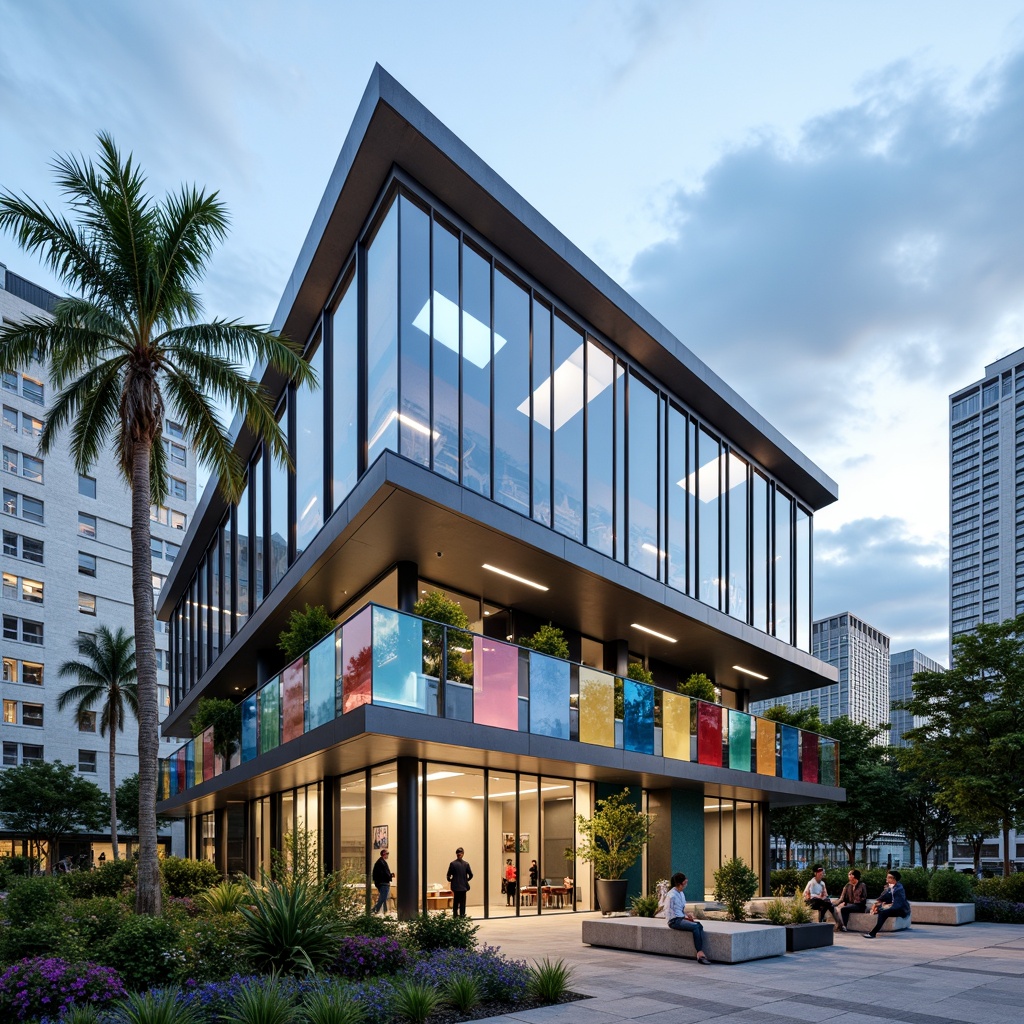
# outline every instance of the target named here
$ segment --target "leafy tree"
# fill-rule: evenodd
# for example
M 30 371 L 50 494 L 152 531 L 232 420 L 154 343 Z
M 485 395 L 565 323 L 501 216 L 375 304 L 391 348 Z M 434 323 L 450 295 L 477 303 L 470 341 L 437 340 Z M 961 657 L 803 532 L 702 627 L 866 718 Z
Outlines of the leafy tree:
M 581 814 L 576 817 L 577 827 L 580 837 L 576 852 L 576 857 L 593 864 L 597 877 L 603 879 L 620 879 L 631 868 L 643 851 L 644 847 L 652 838 L 652 830 L 655 816 L 642 811 L 629 797 L 627 788 L 605 799 L 597 800 L 594 816 L 588 818 Z
M 654 679 L 653 672 L 647 668 L 640 662 L 635 661 L 628 664 L 626 676 L 631 679 L 650 684 L 654 684 Z
M 519 645 L 545 654 L 564 659 L 568 659 L 570 654 L 568 645 L 562 629 L 550 623 L 540 627 L 535 633 L 528 637 L 521 637 L 518 641 Z
M 248 429 L 281 461 L 289 463 L 287 438 L 274 416 L 274 397 L 241 369 L 254 357 L 297 384 L 316 382 L 299 346 L 261 328 L 231 320 L 200 321 L 202 307 L 197 288 L 215 245 L 226 235 L 227 215 L 221 200 L 192 186 L 157 201 L 147 194 L 145 178 L 130 156 L 123 159 L 111 136 L 101 134 L 98 167 L 85 158 L 59 157 L 54 164 L 56 181 L 70 208 L 70 217 L 7 191 L 0 193 L 0 228 L 10 231 L 25 250 L 38 254 L 74 295 L 57 302 L 54 313 L 0 326 L 0 370 L 10 373 L 30 364 L 37 354 L 46 362 L 55 396 L 38 444 L 42 454 L 52 450 L 58 436 L 69 430 L 71 454 L 78 472 L 85 473 L 112 447 L 131 492 L 132 585 L 139 699 L 140 853 L 136 911 L 157 916 L 161 909 L 155 814 L 159 737 L 150 540 L 150 507 L 165 498 L 167 474 L 162 429 L 167 407 L 184 424 L 198 458 L 209 464 L 227 501 L 236 501 L 245 485 L 245 468 L 218 413 L 218 401 L 240 412 Z
M 771 720 L 778 723 L 813 732 L 824 733 L 824 726 L 821 721 L 818 707 L 813 705 L 805 709 L 794 710 L 785 705 L 780 704 L 767 709 L 760 717 Z
M 424 654 L 424 674 L 440 678 L 445 658 L 443 650 L 447 645 L 447 680 L 467 682 L 472 679 L 472 666 L 463 660 L 461 648 L 471 647 L 471 634 L 460 632 L 469 628 L 470 623 L 468 617 L 458 602 L 449 598 L 442 591 L 432 591 L 413 605 L 413 613 L 431 621 L 423 624 Z M 446 630 L 444 626 L 453 627 Z
M 139 773 L 135 773 L 125 778 L 116 789 L 116 795 L 118 811 L 118 817 L 122 830 L 130 835 L 137 835 L 139 826 Z M 158 815 L 156 819 L 158 829 L 168 828 L 175 819 Z
M 950 809 L 937 801 L 939 787 L 932 773 L 915 768 L 908 758 L 906 747 L 896 751 L 902 809 L 901 826 L 913 853 L 915 846 L 919 852 L 921 865 L 927 868 L 929 855 L 945 846 L 955 829 L 955 819 Z
M 686 681 L 677 683 L 676 689 L 678 693 L 710 703 L 719 703 L 719 694 L 712 680 L 705 673 L 692 673 Z
M 745 918 L 745 904 L 757 894 L 759 883 L 757 874 L 740 858 L 733 858 L 723 863 L 714 873 L 715 886 L 713 894 L 715 899 L 725 904 L 729 919 L 742 922 Z
M 38 850 L 41 843 L 46 845 L 49 874 L 53 873 L 61 838 L 83 829 L 93 830 L 102 828 L 109 815 L 109 801 L 96 784 L 77 775 L 73 766 L 59 762 L 37 761 L 0 771 L 0 817 L 6 830 L 28 835 Z
M 214 730 L 214 751 L 228 761 L 238 746 L 241 727 L 241 707 L 228 699 L 202 697 L 198 700 L 196 710 L 190 722 L 190 731 L 195 738 L 212 725 Z
M 912 699 L 893 705 L 925 720 L 905 734 L 910 742 L 906 762 L 931 776 L 937 785 L 936 800 L 964 820 L 997 820 L 1001 825 L 1004 853 L 1004 875 L 1011 874 L 1013 861 L 1009 841 L 1010 829 L 1024 816 L 1024 773 L 1020 768 L 1024 753 L 1024 615 L 998 623 L 981 624 L 972 632 L 958 636 L 953 643 L 953 667 L 949 670 L 915 673 Z
M 94 636 L 79 636 L 76 643 L 80 659 L 62 663 L 58 671 L 58 678 L 76 678 L 78 683 L 59 694 L 57 705 L 59 711 L 74 705 L 76 723 L 81 727 L 96 706 L 101 706 L 99 726 L 100 735 L 108 737 L 109 762 L 110 828 L 113 859 L 119 860 L 117 797 L 116 792 L 116 738 L 118 732 L 123 732 L 127 712 L 138 718 L 138 692 L 133 638 L 120 626 L 114 634 L 107 626 L 99 626 Z
M 307 603 L 304 610 L 293 609 L 290 614 L 287 627 L 279 636 L 278 646 L 286 655 L 290 661 L 294 661 L 335 629 L 337 624 L 323 605 L 312 607 Z

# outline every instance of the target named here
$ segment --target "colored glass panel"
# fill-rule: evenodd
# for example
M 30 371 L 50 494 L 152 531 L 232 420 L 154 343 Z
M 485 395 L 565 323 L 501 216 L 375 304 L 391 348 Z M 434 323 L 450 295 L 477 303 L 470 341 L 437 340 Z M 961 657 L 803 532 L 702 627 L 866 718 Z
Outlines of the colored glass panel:
M 246 762 L 256 757 L 258 752 L 258 730 L 257 697 L 254 692 L 242 702 L 241 749 L 242 763 Z
M 837 746 L 834 741 L 826 738 L 820 738 L 820 766 L 819 783 L 826 785 L 837 785 Z
M 625 749 L 645 753 L 654 754 L 654 690 L 652 685 L 627 678 L 623 680 L 624 709 L 623 730 L 623 744 Z
M 691 716 L 690 697 L 666 691 L 662 694 L 663 708 L 663 754 L 667 757 L 689 761 L 691 756 Z
M 698 742 L 697 747 L 699 763 L 714 766 L 722 766 L 722 710 L 720 706 L 700 701 L 697 706 L 697 730 Z
M 312 730 L 332 720 L 335 716 L 336 688 L 336 639 L 338 635 L 335 631 L 322 640 L 309 652 L 308 661 L 309 696 L 308 703 L 308 728 Z
M 280 677 L 276 677 L 260 690 L 259 697 L 260 702 L 259 707 L 260 726 L 259 733 L 259 747 L 260 753 L 265 753 L 277 747 L 280 742 Z
M 757 718 L 756 723 L 756 770 L 758 774 L 773 776 L 776 774 L 776 732 L 775 723 L 767 719 Z
M 168 762 L 165 758 L 158 761 L 158 799 L 167 799 L 169 795 L 168 784 Z
M 472 719 L 475 723 L 510 729 L 518 729 L 518 647 L 476 635 L 473 639 L 473 652 L 476 669 L 473 682 L 474 710 Z
M 530 678 L 530 703 L 529 710 L 530 732 L 569 740 L 570 667 L 567 662 L 536 652 L 531 652 L 529 656 Z
M 177 753 L 169 758 L 167 766 L 168 772 L 168 793 L 170 797 L 179 794 Z
M 384 608 L 374 607 L 372 611 L 373 637 L 373 702 L 421 712 L 426 711 L 425 679 L 420 670 L 423 662 L 423 625 L 420 619 Z
M 342 634 L 343 694 L 343 712 L 346 713 L 361 705 L 371 703 L 371 609 L 366 609 L 343 626 Z
M 201 780 L 201 748 L 199 754 L 199 775 L 197 775 L 197 770 L 196 745 L 194 740 L 189 740 L 185 746 L 185 775 L 187 782 L 187 787 L 190 788 L 198 784 Z
M 728 713 L 729 743 L 729 769 L 751 771 L 751 717 L 743 712 L 730 709 Z
M 190 788 L 188 770 L 188 766 L 186 758 L 187 752 L 187 745 L 183 745 L 176 753 L 175 757 L 176 763 L 176 776 L 177 788 L 176 792 L 180 793 Z
M 281 714 L 282 742 L 288 742 L 302 735 L 305 727 L 304 661 L 301 657 L 285 668 L 282 674 L 282 709 Z
M 214 731 L 212 725 L 202 733 L 202 751 L 203 781 L 207 781 L 213 778 L 215 773 L 214 746 Z
M 801 736 L 802 755 L 801 760 L 801 769 L 802 781 L 810 783 L 817 783 L 819 778 L 819 764 L 818 760 L 819 746 L 819 738 L 817 734 L 802 731 Z
M 791 726 L 780 726 L 781 733 L 782 771 L 782 777 L 788 779 L 795 780 L 799 779 L 799 731 Z
M 615 679 L 613 675 L 582 666 L 579 670 L 579 742 L 615 747 L 614 710 L 614 689 Z

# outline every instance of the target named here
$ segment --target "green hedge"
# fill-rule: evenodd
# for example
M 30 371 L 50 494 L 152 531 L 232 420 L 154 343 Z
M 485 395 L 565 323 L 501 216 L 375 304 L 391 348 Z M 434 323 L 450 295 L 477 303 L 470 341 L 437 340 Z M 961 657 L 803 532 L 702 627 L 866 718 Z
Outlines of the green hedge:
M 1016 903 L 1024 903 L 1024 873 L 1019 872 L 1007 877 L 999 877 L 985 878 L 977 881 L 975 887 L 976 895 L 999 900 L 1004 900 Z
M 160 863 L 164 886 L 164 895 L 171 897 L 192 897 L 198 895 L 217 884 L 221 881 L 221 874 L 212 862 L 173 857 L 165 857 Z
M 788 868 L 771 872 L 770 889 L 773 894 L 781 887 L 787 895 L 802 892 L 806 884 L 813 875 L 812 867 L 802 869 Z M 931 872 L 923 868 L 901 869 L 901 880 L 909 900 L 927 901 Z M 869 900 L 876 898 L 886 885 L 887 868 L 861 868 L 861 880 L 865 883 Z M 825 875 L 825 884 L 830 895 L 838 896 L 848 881 L 849 866 L 827 868 Z

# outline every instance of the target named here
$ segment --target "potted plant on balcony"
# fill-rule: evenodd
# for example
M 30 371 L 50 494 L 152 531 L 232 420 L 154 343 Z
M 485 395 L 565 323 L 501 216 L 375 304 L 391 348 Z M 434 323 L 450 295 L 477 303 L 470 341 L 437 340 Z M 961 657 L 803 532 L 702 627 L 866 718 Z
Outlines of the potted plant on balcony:
M 518 645 L 541 653 L 564 659 L 568 659 L 570 655 L 569 647 L 561 628 L 550 623 L 542 626 L 531 636 L 518 638 Z
M 576 815 L 577 829 L 581 837 L 576 850 L 577 857 L 594 865 L 598 903 L 603 914 L 625 913 L 628 882 L 623 876 L 634 865 L 652 836 L 654 816 L 644 812 L 630 800 L 628 788 L 597 802 L 594 816 Z

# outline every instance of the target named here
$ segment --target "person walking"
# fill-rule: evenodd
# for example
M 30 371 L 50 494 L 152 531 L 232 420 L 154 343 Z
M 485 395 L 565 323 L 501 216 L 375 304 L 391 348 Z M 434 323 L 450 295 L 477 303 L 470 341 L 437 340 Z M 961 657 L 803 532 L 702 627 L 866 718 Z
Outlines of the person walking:
M 473 877 L 473 872 L 468 862 L 464 858 L 464 849 L 460 846 L 456 851 L 456 859 L 450 862 L 446 877 L 453 894 L 453 917 L 459 916 L 466 917 L 466 896 L 470 888 L 469 882 Z
M 515 906 L 516 901 L 517 883 L 517 870 L 512 860 L 507 858 L 504 874 L 506 901 L 506 906 Z
M 676 872 L 670 879 L 671 888 L 668 894 L 665 916 L 669 927 L 675 930 L 690 931 L 696 952 L 696 959 L 699 964 L 706 965 L 711 962 L 703 951 L 703 925 L 686 911 L 686 901 L 684 893 L 687 883 L 687 876 L 681 872 Z
M 378 892 L 378 898 L 371 912 L 375 914 L 382 910 L 386 913 L 390 893 L 391 883 L 395 876 L 391 870 L 388 862 L 389 852 L 388 848 L 382 848 L 379 857 L 374 865 L 372 873 L 372 881 Z

